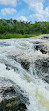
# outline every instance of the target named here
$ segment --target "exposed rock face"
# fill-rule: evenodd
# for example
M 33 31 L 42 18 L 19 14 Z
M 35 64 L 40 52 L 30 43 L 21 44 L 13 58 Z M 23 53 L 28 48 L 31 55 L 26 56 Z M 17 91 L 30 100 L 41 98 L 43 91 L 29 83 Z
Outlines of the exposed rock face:
M 5 89 L 4 88 L 3 95 L 4 96 L 5 96 L 9 94 L 10 95 L 11 94 L 12 95 L 16 95 L 16 92 L 14 87 L 9 87 Z
M 1 97 L 0 102 L 0 111 L 26 111 L 27 107 L 26 109 L 26 104 L 29 104 L 29 99 L 27 97 L 23 96 L 23 92 L 18 86 L 15 88 L 12 82 L 3 78 L 0 78 L 0 84 L 1 82 L 0 87 L 0 99 Z M 3 86 L 3 84 L 4 84 L 4 85 Z
M 0 111 L 26 111 L 27 107 L 26 109 L 26 105 L 21 102 L 20 97 L 14 97 L 16 98 L 7 99 L 9 100 L 5 99 L 0 103 Z
M 16 96 L 16 91 L 14 86 L 12 82 L 3 78 L 0 78 L 0 95 L 3 101 L 4 98 L 9 98 L 15 96 Z
M 42 51 L 42 54 L 46 54 L 47 52 L 44 47 L 44 45 L 37 44 L 36 43 L 35 48 L 38 52 L 39 49 L 41 53 Z
M 35 68 L 37 75 L 49 83 L 49 58 L 45 59 L 40 59 L 35 61 Z
M 25 59 L 24 60 L 20 58 L 18 59 L 15 57 L 14 56 L 15 61 L 19 62 L 24 69 L 28 71 L 30 66 L 30 62 Z
M 21 64 L 24 69 L 29 70 L 29 62 L 23 61 L 21 61 Z

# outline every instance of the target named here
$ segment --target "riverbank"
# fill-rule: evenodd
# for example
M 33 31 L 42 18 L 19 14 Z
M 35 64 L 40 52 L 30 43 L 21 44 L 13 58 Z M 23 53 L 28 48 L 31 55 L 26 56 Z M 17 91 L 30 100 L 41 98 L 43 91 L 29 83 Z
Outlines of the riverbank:
M 42 34 L 39 33 L 37 34 L 24 34 L 26 35 L 18 34 L 14 34 L 8 33 L 6 34 L 0 34 L 0 39 L 5 39 L 18 38 L 27 38 L 34 37 Z

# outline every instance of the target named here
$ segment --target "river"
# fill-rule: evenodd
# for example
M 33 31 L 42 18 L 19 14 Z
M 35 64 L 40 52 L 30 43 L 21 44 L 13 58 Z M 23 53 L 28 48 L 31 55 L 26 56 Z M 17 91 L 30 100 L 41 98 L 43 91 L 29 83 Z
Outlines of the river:
M 29 102 L 30 104 L 26 104 L 26 107 L 27 107 L 27 111 L 49 111 L 49 83 L 47 82 L 43 79 L 43 74 L 44 74 L 44 77 L 45 77 L 45 75 L 48 75 L 49 74 L 49 71 L 46 72 L 46 73 L 43 71 L 44 73 L 42 73 L 42 69 L 40 69 L 42 66 L 38 69 L 39 70 L 37 74 L 37 72 L 36 69 L 37 67 L 35 68 L 35 61 L 37 61 L 37 64 L 39 60 L 44 60 L 44 59 L 47 60 L 47 58 L 49 58 L 48 48 L 49 48 L 49 39 L 47 40 L 46 37 L 42 39 L 42 37 L 41 38 L 40 37 L 35 37 L 35 38 L 26 38 L 26 39 L 10 39 L 8 40 L 8 39 L 6 39 L 5 40 L 3 39 L 3 40 L 0 40 L 0 79 L 2 77 L 10 80 L 13 81 L 15 83 L 15 85 L 18 85 L 24 91 L 24 95 L 27 95 L 29 99 Z M 40 48 L 41 48 L 41 46 L 43 47 L 42 52 Z M 47 49 L 45 47 L 47 47 Z M 38 47 L 39 49 L 37 49 Z M 46 49 L 46 51 L 44 49 Z M 44 51 L 45 51 L 45 54 Z M 42 74 L 42 77 L 41 74 Z M 39 45 L 40 44 L 40 46 Z M 35 47 L 35 46 L 37 46 Z M 47 53 L 46 52 L 47 51 Z M 39 47 L 38 46 L 39 46 Z M 48 67 L 49 68 L 49 67 Z M 41 73 L 40 73 L 41 72 Z

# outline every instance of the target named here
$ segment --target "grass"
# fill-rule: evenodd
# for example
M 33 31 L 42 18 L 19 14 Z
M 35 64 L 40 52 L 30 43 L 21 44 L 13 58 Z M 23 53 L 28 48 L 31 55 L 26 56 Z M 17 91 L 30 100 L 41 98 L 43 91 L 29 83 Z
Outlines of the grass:
M 40 34 L 27 34 L 23 35 L 19 34 L 14 34 L 8 33 L 6 34 L 0 34 L 0 39 L 5 39 L 18 38 L 25 38 L 34 37 L 42 34 L 38 33 Z

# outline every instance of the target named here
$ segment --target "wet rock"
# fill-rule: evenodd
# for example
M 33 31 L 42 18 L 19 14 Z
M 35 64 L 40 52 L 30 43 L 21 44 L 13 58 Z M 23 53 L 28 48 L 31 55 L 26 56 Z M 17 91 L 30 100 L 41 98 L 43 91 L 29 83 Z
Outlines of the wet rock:
M 29 99 L 26 94 L 26 96 L 25 96 L 21 94 L 20 97 L 20 98 L 22 102 L 22 103 L 26 104 L 26 102 L 29 106 L 30 102 L 29 104 Z M 24 102 L 24 100 L 25 100 L 25 101 Z
M 42 36 L 42 39 L 49 39 L 49 34 L 46 34 Z
M 6 68 L 7 71 L 8 69 L 8 71 L 12 69 L 14 69 L 14 71 L 18 71 L 18 68 L 14 66 L 7 64 L 5 64 Z
M 6 66 L 6 70 L 10 70 L 10 67 Z
M 1 82 L 0 87 L 0 96 L 2 99 L 0 101 L 0 111 L 26 111 L 27 107 L 26 109 L 26 104 L 29 104 L 29 100 L 27 96 L 28 95 L 24 95 L 24 91 L 23 90 L 22 91 L 20 87 L 16 85 L 15 87 L 15 85 L 12 81 L 4 79 L 5 78 L 0 78 L 0 84 Z
M 3 92 L 3 95 L 12 94 L 10 95 L 14 94 L 15 96 L 16 93 L 15 88 L 11 86 L 11 87 L 6 88 Z
M 47 36 L 45 36 L 42 38 L 49 39 L 49 37 Z
M 32 43 L 34 44 L 39 44 L 41 42 L 37 41 L 35 42 Z
M 25 59 L 24 60 L 20 58 L 15 57 L 15 61 L 21 64 L 22 67 L 28 71 L 29 70 L 30 62 Z
M 42 47 L 42 45 L 41 44 L 37 44 L 34 46 L 36 50 L 40 50 Z
M 30 63 L 26 61 L 21 61 L 21 64 L 24 69 L 29 70 Z
M 40 50 L 41 53 L 42 51 L 42 54 L 46 54 L 47 52 L 48 51 L 44 50 L 44 45 L 40 44 L 37 44 L 34 46 L 37 51 Z
M 42 79 L 45 80 L 48 84 L 49 82 L 49 75 L 47 75 Z
M 40 72 L 49 73 L 49 58 L 46 59 L 40 59 L 35 61 L 35 63 L 36 69 L 40 69 L 42 71 Z
M 40 51 L 43 53 L 41 54 L 46 54 L 48 52 L 42 49 Z
M 9 98 L 13 96 L 16 96 L 16 93 L 15 88 L 13 84 L 10 80 L 7 80 L 3 78 L 0 78 L 0 97 L 1 95 L 2 99 L 5 98 L 9 97 Z
M 7 100 L 8 99 L 3 100 L 0 104 L 0 111 L 26 111 L 26 109 L 27 109 L 25 104 L 22 103 L 19 96 L 15 98 L 11 98 Z
M 49 58 L 45 59 L 40 59 L 35 61 L 35 68 L 36 72 L 39 77 L 43 77 L 41 78 L 43 79 L 49 83 Z

